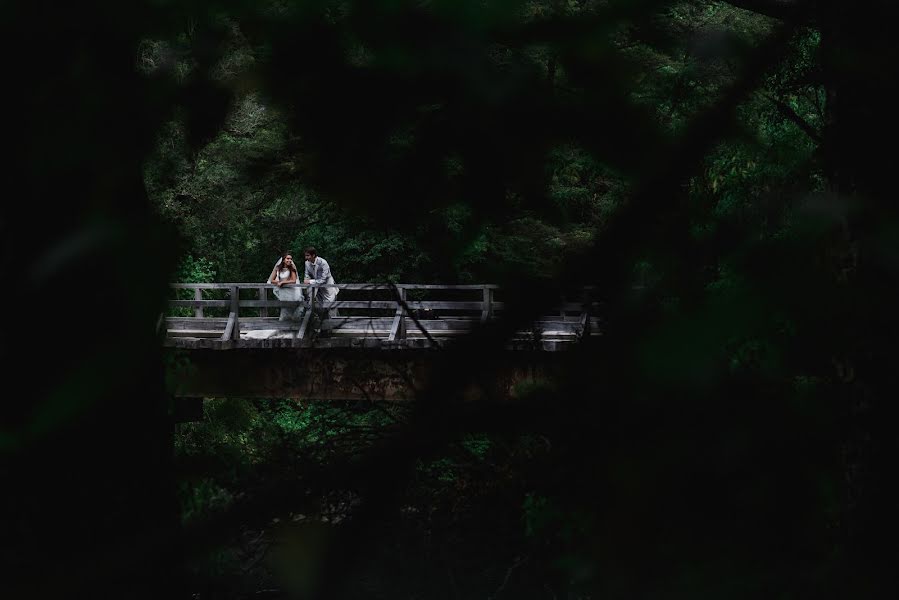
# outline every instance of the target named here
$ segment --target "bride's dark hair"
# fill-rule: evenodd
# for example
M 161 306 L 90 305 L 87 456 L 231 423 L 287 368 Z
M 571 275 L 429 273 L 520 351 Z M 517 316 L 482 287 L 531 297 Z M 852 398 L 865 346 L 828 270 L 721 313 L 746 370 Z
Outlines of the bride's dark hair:
M 286 266 L 284 261 L 288 255 L 292 257 L 294 252 L 289 251 L 282 252 L 281 256 L 282 262 L 282 266 Z M 291 270 L 296 273 L 298 273 L 295 261 L 292 260 L 290 267 L 287 267 Z

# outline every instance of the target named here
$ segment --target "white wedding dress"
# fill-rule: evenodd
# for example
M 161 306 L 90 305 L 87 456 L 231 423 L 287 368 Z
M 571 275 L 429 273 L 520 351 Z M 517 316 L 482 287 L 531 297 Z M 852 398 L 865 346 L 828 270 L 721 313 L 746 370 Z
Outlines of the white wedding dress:
M 297 286 L 291 285 L 282 287 L 278 287 L 273 290 L 274 295 L 281 301 L 303 301 L 303 289 Z M 286 307 L 280 309 L 279 322 L 291 318 L 298 320 L 302 312 L 302 305 L 293 310 Z M 277 275 L 277 281 L 283 281 L 289 279 L 291 271 L 287 269 L 280 269 Z
M 291 339 L 295 334 L 297 330 L 269 329 L 249 330 L 241 334 L 241 339 Z M 303 288 L 293 285 L 273 288 L 273 292 L 276 298 L 281 301 L 304 301 Z M 301 305 L 294 309 L 284 307 L 280 309 L 279 321 L 292 320 L 299 321 L 305 308 Z M 279 269 L 274 280 L 281 281 L 289 279 L 291 271 L 287 269 Z

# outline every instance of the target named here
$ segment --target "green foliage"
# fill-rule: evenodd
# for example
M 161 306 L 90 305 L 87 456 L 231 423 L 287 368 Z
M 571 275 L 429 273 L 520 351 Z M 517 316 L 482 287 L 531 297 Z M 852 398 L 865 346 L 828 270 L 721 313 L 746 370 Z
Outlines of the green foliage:
M 200 257 L 196 258 L 190 254 L 186 254 L 181 260 L 176 271 L 175 276 L 177 282 L 192 283 L 210 283 L 215 280 L 216 272 L 212 261 L 204 257 Z
M 207 517 L 211 514 L 221 513 L 231 505 L 234 499 L 233 494 L 226 488 L 216 483 L 213 478 L 203 478 L 193 482 L 181 481 L 179 485 L 179 494 L 181 498 L 181 518 L 186 523 Z
M 592 238 L 592 229 L 612 212 L 625 194 L 621 178 L 574 146 L 555 149 L 546 158 L 550 202 L 536 211 L 513 200 L 512 214 L 489 217 L 473 213 L 468 197 L 456 197 L 415 217 L 413 228 L 385 228 L 382 214 L 371 215 L 364 197 L 353 196 L 349 208 L 339 206 L 334 198 L 322 197 L 305 175 L 308 160 L 282 113 L 261 94 L 251 90 L 234 98 L 223 128 L 194 151 L 188 148 L 185 115 L 179 111 L 160 133 L 158 146 L 144 169 L 148 192 L 163 216 L 175 224 L 186 239 L 188 257 L 204 257 L 215 269 L 204 271 L 221 281 L 250 281 L 262 278 L 279 251 L 314 245 L 328 259 L 338 281 L 428 281 L 465 282 L 496 280 L 503 277 L 502 271 L 550 273 L 559 266 L 561 253 L 585 248 Z M 213 77 L 233 82 L 258 65 L 266 51 L 248 41 L 237 22 L 226 22 L 222 56 Z M 167 42 L 148 40 L 142 46 L 141 59 L 148 73 L 155 73 L 167 52 L 176 52 L 178 65 L 193 65 L 187 39 Z M 403 126 L 391 133 L 390 147 L 396 152 L 415 143 L 415 127 Z M 450 152 L 446 160 L 450 179 L 467 177 L 466 163 Z M 585 7 L 571 5 L 565 11 L 581 12 Z
M 427 258 L 417 245 L 414 237 L 397 232 L 380 229 L 362 219 L 344 215 L 330 207 L 323 207 L 310 219 L 310 223 L 297 232 L 292 244 L 296 248 L 315 246 L 320 254 L 328 260 L 336 280 L 342 282 L 366 282 L 416 280 L 416 273 L 423 271 Z
M 622 177 L 600 163 L 593 157 L 582 149 L 571 147 L 561 147 L 553 150 L 548 158 L 548 166 L 551 170 L 551 180 L 547 195 L 559 210 L 558 215 L 546 215 L 564 225 L 580 227 L 590 230 L 602 224 L 624 198 L 626 191 L 625 183 Z
M 539 532 L 543 531 L 552 518 L 548 508 L 549 502 L 547 497 L 528 492 L 525 496 L 522 506 L 522 515 L 524 523 L 525 534 L 529 537 L 533 537 Z
M 431 460 L 420 460 L 416 462 L 416 471 L 422 479 L 420 484 L 426 490 L 430 489 L 430 493 L 437 495 L 444 493 L 448 490 L 467 485 L 474 464 L 482 464 L 496 455 L 496 442 L 490 435 L 467 433 L 463 439 L 446 454 L 437 457 Z
M 492 440 L 489 436 L 481 434 L 468 433 L 460 443 L 466 451 L 479 460 L 485 460 L 493 444 Z
M 191 253 L 181 257 L 174 275 L 174 282 L 185 283 L 207 283 L 215 281 L 216 271 L 212 261 L 204 257 L 195 258 Z M 195 314 L 193 309 L 186 307 L 176 307 L 168 309 L 168 316 L 179 317 L 191 317 Z M 195 300 L 194 289 L 182 289 L 175 292 L 176 298 L 184 300 Z M 205 293 L 209 293 L 208 289 Z
M 459 478 L 459 464 L 451 458 L 447 457 L 443 457 L 429 461 L 420 461 L 417 465 L 417 470 L 428 479 L 444 484 L 454 484 Z
M 187 149 L 184 124 L 178 116 L 164 129 L 155 153 L 147 163 L 145 170 L 148 191 L 163 216 L 175 224 L 186 240 L 188 256 L 199 257 L 215 267 L 204 272 L 225 281 L 250 281 L 264 279 L 274 260 L 293 238 L 290 228 L 296 225 L 299 217 L 309 211 L 309 195 L 304 186 L 298 186 L 291 176 L 293 168 L 290 160 L 280 160 L 288 140 L 284 126 L 277 114 L 256 95 L 248 94 L 235 103 L 223 130 L 192 156 Z M 279 161 L 278 166 L 257 177 L 258 164 Z M 285 206 L 285 198 L 292 201 Z
M 189 116 L 177 112 L 160 134 L 155 154 L 146 165 L 147 190 L 163 215 L 183 232 L 188 252 L 177 274 L 183 280 L 253 281 L 263 279 L 278 251 L 314 245 L 330 263 L 337 281 L 514 282 L 524 277 L 547 280 L 610 235 L 617 241 L 603 261 L 618 262 L 638 290 L 614 290 L 621 282 L 599 281 L 621 321 L 613 349 L 585 368 L 606 394 L 568 398 L 564 418 L 546 409 L 557 428 L 583 436 L 569 441 L 557 430 L 530 438 L 472 433 L 416 462 L 403 496 L 407 518 L 428 535 L 463 521 L 476 501 L 494 500 L 515 520 L 509 546 L 528 549 L 572 597 L 584 582 L 603 580 L 600 596 L 622 596 L 632 574 L 595 576 L 593 561 L 615 567 L 617 552 L 645 553 L 681 574 L 664 580 L 686 598 L 741 588 L 746 556 L 736 551 L 717 565 L 687 566 L 694 557 L 670 552 L 678 544 L 704 557 L 709 554 L 689 537 L 703 508 L 657 498 L 659 491 L 723 505 L 763 516 L 771 497 L 751 458 L 745 431 L 723 417 L 720 432 L 695 425 L 732 412 L 750 420 L 766 409 L 790 424 L 770 434 L 785 448 L 789 427 L 830 426 L 818 404 L 830 381 L 795 360 L 802 335 L 822 336 L 815 300 L 829 297 L 825 284 L 805 285 L 834 265 L 836 219 L 823 218 L 806 199 L 824 189 L 825 167 L 821 162 L 826 94 L 820 84 L 821 35 L 805 27 L 797 28 L 786 55 L 737 106 L 734 135 L 704 132 L 713 143 L 697 167 L 642 206 L 624 234 L 615 218 L 667 168 L 654 161 L 681 159 L 667 153 L 705 112 L 717 106 L 745 75 L 746 57 L 764 45 L 780 23 L 721 1 L 668 2 L 619 19 L 606 2 L 524 2 L 508 12 L 476 2 L 428 3 L 406 13 L 405 3 L 390 4 L 371 28 L 372 15 L 352 3 L 305 7 L 281 4 L 271 10 L 288 19 L 320 10 L 318 45 L 304 46 L 304 36 L 253 40 L 260 22 L 234 15 L 220 41 L 224 49 L 209 76 L 234 88 L 224 125 L 202 139 L 189 141 Z M 374 414 L 285 401 L 216 400 L 207 402 L 205 422 L 179 428 L 179 457 L 201 457 L 216 467 L 180 491 L 190 520 L 226 505 L 268 467 L 284 474 L 348 459 L 369 448 L 394 425 Z M 176 79 L 187 86 L 199 65 L 186 38 L 147 43 L 141 53 L 151 71 L 166 48 L 180 48 Z M 535 379 L 518 383 L 513 395 L 531 404 L 570 393 L 565 381 Z M 815 482 L 808 513 L 836 515 L 833 480 L 810 467 L 802 473 Z M 557 483 L 566 478 L 593 490 L 607 484 L 601 499 Z M 731 484 L 722 456 L 749 472 Z M 565 449 L 550 465 L 538 463 L 555 444 Z M 669 593 L 660 582 L 642 589 L 648 598 Z M 664 427 L 671 422 L 691 430 L 678 439 Z M 588 262 L 584 281 L 609 270 Z M 389 15 L 407 16 L 402 30 L 391 28 Z M 269 69 L 288 73 L 284 82 L 268 79 Z M 798 248 L 816 248 L 814 266 Z M 583 16 L 583 29 L 560 33 Z M 596 514 L 630 516 L 601 523 Z M 649 550 L 629 538 L 644 535 Z
M 182 501 L 192 518 L 201 519 L 207 516 L 202 510 L 202 499 L 213 496 L 219 500 L 236 497 L 254 480 L 256 470 L 269 463 L 281 463 L 288 454 L 294 457 L 283 466 L 288 469 L 296 467 L 292 460 L 305 460 L 311 463 L 323 463 L 340 455 L 351 454 L 370 446 L 379 430 L 387 431 L 393 422 L 390 416 L 380 411 L 352 412 L 338 405 L 317 402 L 305 403 L 288 400 L 250 400 L 237 398 L 205 399 L 203 410 L 203 421 L 179 424 L 176 439 L 176 456 L 193 462 L 198 461 L 211 466 L 207 475 L 182 487 L 181 491 Z
M 595 522 L 589 513 L 579 510 L 564 509 L 548 497 L 530 491 L 525 495 L 522 505 L 522 515 L 526 536 L 533 538 L 547 536 L 552 537 L 557 536 L 560 541 L 571 542 L 578 538 L 582 539 L 589 534 Z
M 586 557 L 582 545 L 596 542 L 596 519 L 591 510 L 585 507 L 563 507 L 556 499 L 533 492 L 527 492 L 522 503 L 522 517 L 525 535 L 536 552 L 543 554 L 553 569 L 559 572 L 576 589 L 590 582 L 597 575 L 595 566 Z
M 550 396 L 556 392 L 558 387 L 556 382 L 546 378 L 529 378 L 518 381 L 515 385 L 512 391 L 512 395 L 517 398 L 524 399 L 532 399 Z

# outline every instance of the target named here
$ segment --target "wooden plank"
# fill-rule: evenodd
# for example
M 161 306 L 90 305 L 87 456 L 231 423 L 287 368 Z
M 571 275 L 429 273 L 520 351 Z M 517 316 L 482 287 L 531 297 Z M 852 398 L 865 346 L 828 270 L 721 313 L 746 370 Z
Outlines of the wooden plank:
M 235 343 L 231 340 L 227 341 L 223 341 L 220 339 L 208 339 L 184 337 L 166 337 L 163 346 L 188 349 L 203 349 L 224 350 L 233 348 Z
M 447 337 L 454 337 L 465 336 L 471 334 L 468 331 L 456 330 L 429 331 L 425 333 L 417 329 L 412 329 L 411 328 L 407 338 L 427 338 L 429 337 L 437 339 L 438 338 L 443 339 Z
M 388 341 L 385 337 L 368 336 L 364 338 L 357 338 L 349 336 L 320 337 L 308 344 L 316 348 L 333 348 L 394 351 L 406 349 L 425 349 L 442 347 L 464 336 L 460 335 L 445 335 L 429 339 L 423 336 L 411 336 L 404 340 Z M 190 349 L 206 349 L 225 350 L 239 348 L 287 349 L 296 347 L 297 339 L 232 340 L 185 338 L 165 338 L 163 344 L 167 347 Z M 564 338 L 536 338 L 524 336 L 510 339 L 503 347 L 508 350 L 517 351 L 564 351 L 576 346 L 576 338 L 572 336 Z
M 541 322 L 566 322 L 579 323 L 581 319 L 580 315 L 575 316 L 573 315 L 567 315 L 563 317 L 558 315 L 541 315 L 537 320 Z
M 479 325 L 479 319 L 460 319 L 452 316 L 452 318 L 436 319 L 419 319 L 418 322 L 427 332 L 438 331 L 453 330 L 470 331 Z M 409 317 L 407 317 L 407 327 L 408 331 L 418 330 L 418 325 L 408 323 Z
M 168 305 L 171 307 L 186 307 L 190 308 L 203 307 L 218 307 L 227 308 L 231 305 L 229 300 L 204 300 L 200 301 L 194 300 L 168 300 Z
M 169 283 L 169 287 L 172 289 L 229 289 L 234 286 L 244 289 L 254 288 L 260 285 L 258 282 L 248 283 Z M 271 287 L 276 287 L 270 284 L 266 284 Z
M 242 290 L 247 289 L 255 289 L 261 286 L 258 282 L 236 282 L 232 283 L 169 283 L 170 289 L 229 289 L 235 286 Z M 312 288 L 325 287 L 343 289 L 366 290 L 394 290 L 395 286 L 388 284 L 372 284 L 363 283 L 359 284 L 295 284 L 300 287 L 305 288 Z M 268 288 L 274 288 L 278 286 L 272 284 L 261 284 Z
M 260 286 L 258 289 L 259 296 L 259 300 L 263 302 L 267 301 L 267 294 L 265 286 Z M 260 317 L 268 317 L 268 307 L 260 307 Z
M 237 326 L 237 313 L 233 310 L 229 315 L 228 321 L 225 329 L 221 337 L 222 341 L 233 339 L 234 332 Z
M 417 310 L 429 309 L 436 310 L 464 310 L 481 312 L 483 305 L 481 301 L 407 301 L 407 308 Z M 357 309 L 396 309 L 397 303 L 393 301 L 338 301 L 319 303 L 324 308 Z M 494 302 L 492 306 L 496 311 L 504 308 L 504 303 Z M 252 306 L 254 301 L 249 301 L 246 305 Z
M 276 318 L 266 318 L 266 320 L 256 319 L 250 319 L 244 318 L 240 320 L 241 332 L 260 330 L 274 330 L 278 331 L 293 330 L 297 328 L 297 322 L 289 320 L 280 321 Z
M 297 300 L 291 301 L 269 300 L 240 300 L 240 307 L 245 308 L 282 308 L 287 307 L 294 308 L 305 303 L 302 301 Z
M 409 283 L 387 284 L 365 283 L 342 283 L 338 284 L 296 284 L 305 288 L 325 287 L 348 290 L 393 291 L 399 288 L 410 290 L 466 290 L 470 291 L 481 290 L 485 288 L 496 290 L 501 288 L 496 284 L 423 284 Z M 170 289 L 229 289 L 235 286 L 241 289 L 252 289 L 261 287 L 258 282 L 235 282 L 233 283 L 168 283 Z M 583 290 L 594 290 L 596 286 L 583 286 Z M 267 288 L 275 288 L 273 284 L 262 284 Z
M 392 291 L 398 288 L 417 290 L 478 290 L 488 287 L 492 289 L 499 289 L 499 285 L 493 284 L 419 284 L 409 283 L 387 284 L 361 283 L 344 283 L 340 284 L 297 284 L 304 288 L 315 287 L 329 287 L 344 290 L 361 290 Z M 260 284 L 256 282 L 236 282 L 232 283 L 170 283 L 169 288 L 174 289 L 229 289 L 234 286 L 243 289 L 258 288 Z M 276 287 L 266 283 L 266 287 Z
M 394 318 L 362 317 L 345 316 L 326 319 L 322 324 L 322 331 L 359 330 L 357 331 L 383 331 L 389 333 L 394 322 Z M 477 326 L 479 319 L 469 319 L 458 317 L 417 321 L 429 332 L 456 331 L 469 332 Z M 264 318 L 245 318 L 240 320 L 242 331 L 265 329 L 287 330 L 296 327 L 296 321 L 279 321 L 276 316 Z M 563 321 L 556 317 L 535 320 L 535 324 L 541 329 L 574 331 L 581 326 L 581 322 L 571 317 Z M 172 323 L 168 329 L 191 329 L 196 330 L 205 329 L 222 331 L 227 323 L 227 319 L 217 319 L 213 321 L 205 318 L 203 323 L 197 322 L 193 323 L 185 322 Z M 404 325 L 410 333 L 409 317 L 404 317 Z M 193 318 L 183 318 L 186 321 Z M 596 322 L 595 317 L 592 322 Z
M 485 288 L 494 289 L 499 289 L 499 286 L 495 284 L 421 284 L 403 283 L 401 284 L 395 284 L 399 287 L 409 290 L 480 290 Z
M 227 324 L 228 318 L 207 318 L 199 319 L 192 317 L 167 317 L 165 321 L 167 329 L 212 329 L 223 330 Z
M 204 316 L 203 309 L 204 311 L 202 304 L 194 309 L 194 316 L 197 318 L 203 318 Z M 199 288 L 195 288 L 195 292 L 194 299 L 197 301 L 203 301 L 202 290 Z
M 417 328 L 409 328 L 405 339 L 422 337 L 424 338 L 431 337 L 438 338 L 470 335 L 471 332 L 467 330 L 439 329 L 441 330 L 427 330 L 424 332 Z M 351 337 L 355 336 L 362 337 L 372 336 L 387 338 L 390 342 L 389 337 L 390 331 L 385 329 L 376 330 L 372 329 L 340 329 L 331 331 L 331 335 L 345 337 Z M 392 340 L 395 341 L 403 341 L 401 340 Z
M 325 302 L 319 301 L 318 304 L 325 309 L 335 308 L 342 309 L 384 309 L 395 310 L 397 305 L 395 301 L 368 301 L 364 300 L 356 301 L 350 301 L 336 300 L 338 301 Z
M 479 314 L 475 315 L 471 314 L 454 314 L 452 315 L 443 315 L 438 318 L 430 319 L 417 319 L 422 322 L 459 321 L 465 321 L 475 323 L 480 323 L 481 315 Z
M 387 329 L 380 330 L 368 329 L 340 329 L 330 331 L 330 336 L 335 336 L 351 338 L 363 338 L 374 337 L 387 339 L 391 332 Z
M 393 318 L 361 317 L 332 317 L 325 320 L 322 324 L 322 330 L 353 329 L 372 329 L 389 331 L 394 320 Z
M 199 330 L 181 329 L 167 330 L 167 337 L 192 338 L 222 339 L 222 330 L 215 330 L 203 329 Z
M 411 309 L 451 310 L 465 310 L 476 311 L 480 314 L 483 309 L 483 302 L 479 301 L 411 301 L 406 304 Z M 491 307 L 500 309 L 505 307 L 502 303 L 493 303 Z
M 577 336 L 575 331 L 571 330 L 567 331 L 563 330 L 548 330 L 540 332 L 539 337 L 543 339 L 575 339 Z
M 389 318 L 345 317 L 326 319 L 323 325 L 323 330 L 340 329 L 372 329 L 389 331 L 395 319 Z M 428 331 L 442 331 L 449 330 L 472 331 L 479 323 L 479 319 L 467 319 L 456 317 L 426 320 L 421 319 L 417 321 Z M 555 318 L 535 320 L 535 324 L 542 328 L 568 330 L 575 331 L 581 323 L 573 319 L 563 321 L 556 317 Z M 405 317 L 405 324 L 409 332 L 413 330 L 409 326 L 409 317 Z
M 566 318 L 572 316 L 567 313 L 577 313 L 577 319 L 583 311 L 584 304 L 577 302 L 567 302 L 563 305 L 557 305 L 552 307 L 554 314 L 546 316 L 551 316 L 555 318 L 562 318 L 562 313 L 564 310 Z M 492 301 L 492 308 L 495 310 L 504 310 L 507 304 L 513 304 L 511 303 Z M 591 312 L 598 312 L 599 303 L 593 302 L 590 307 Z M 514 303 L 519 304 L 523 303 L 522 300 Z
M 395 309 L 396 305 L 396 301 L 369 301 L 365 300 L 353 301 L 343 301 L 340 300 L 327 303 L 327 308 L 375 309 Z M 269 308 L 294 307 L 307 303 L 303 301 L 286 301 L 270 300 L 266 301 L 252 300 L 241 300 L 239 305 L 243 308 L 260 308 L 265 307 Z M 323 304 L 318 301 L 319 307 Z
M 352 332 L 361 333 L 373 332 L 389 335 L 393 327 L 394 319 L 387 322 L 380 320 L 369 323 L 365 321 L 355 321 L 344 324 L 337 324 L 327 325 L 327 320 L 322 328 L 335 334 L 345 335 Z M 443 320 L 418 321 L 421 326 L 429 335 L 450 335 L 471 333 L 479 321 Z M 560 332 L 566 335 L 574 334 L 580 330 L 579 323 L 571 321 L 564 322 L 560 321 L 542 321 L 536 323 L 538 330 L 546 332 Z M 425 335 L 417 326 L 412 327 L 406 322 L 407 336 L 420 334 Z M 530 329 L 522 329 L 520 333 L 531 335 Z

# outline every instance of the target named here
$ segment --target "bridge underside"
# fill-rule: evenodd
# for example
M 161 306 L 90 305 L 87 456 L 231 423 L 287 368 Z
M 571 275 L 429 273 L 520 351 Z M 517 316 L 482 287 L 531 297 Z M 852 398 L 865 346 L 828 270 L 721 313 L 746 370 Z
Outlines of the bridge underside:
M 241 397 L 331 400 L 409 401 L 416 399 L 418 392 L 427 384 L 431 368 L 445 356 L 432 350 L 408 350 L 401 352 L 386 352 L 382 350 L 302 348 L 240 348 L 225 352 L 212 349 L 195 349 L 187 351 L 188 364 L 174 373 L 175 395 L 183 397 Z M 486 397 L 514 401 L 524 385 L 549 378 L 566 353 L 518 350 L 505 352 L 500 360 L 500 367 L 493 372 L 488 382 L 473 383 L 465 387 L 465 400 L 476 400 Z

